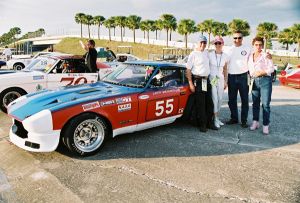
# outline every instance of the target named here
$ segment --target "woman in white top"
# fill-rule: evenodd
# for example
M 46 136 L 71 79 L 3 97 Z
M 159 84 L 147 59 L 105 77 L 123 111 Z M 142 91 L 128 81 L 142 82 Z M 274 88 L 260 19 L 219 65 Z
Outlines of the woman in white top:
M 227 87 L 227 65 L 228 57 L 222 50 L 224 44 L 224 40 L 220 36 L 216 36 L 215 41 L 214 39 L 215 50 L 209 53 L 210 76 L 210 79 L 212 87 L 212 98 L 214 106 L 214 123 L 216 127 L 220 128 L 220 126 L 224 125 L 219 119 L 218 117 L 220 109 L 222 104 L 222 100 L 224 91 Z

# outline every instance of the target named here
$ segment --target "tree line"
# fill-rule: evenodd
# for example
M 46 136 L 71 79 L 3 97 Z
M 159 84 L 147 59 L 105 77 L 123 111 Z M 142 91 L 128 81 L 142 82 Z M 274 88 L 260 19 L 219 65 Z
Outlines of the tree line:
M 139 16 L 135 15 L 125 16 L 112 16 L 106 19 L 103 15 L 93 16 L 82 13 L 77 13 L 75 16 L 75 20 L 81 27 L 81 38 L 82 34 L 83 25 L 87 25 L 89 38 L 90 38 L 90 26 L 95 25 L 98 27 L 98 39 L 100 39 L 100 29 L 102 25 L 107 28 L 109 32 L 109 40 L 111 40 L 111 30 L 112 28 L 115 36 L 115 28 L 120 27 L 120 36 L 122 42 L 125 35 L 125 27 L 133 31 L 133 38 L 135 44 L 135 31 L 139 29 L 144 32 L 144 39 L 147 32 L 147 38 L 149 44 L 149 32 L 154 32 L 157 40 L 157 31 L 165 30 L 167 35 L 166 43 L 168 47 L 168 43 L 172 38 L 172 32 L 178 32 L 179 34 L 184 36 L 185 46 L 187 48 L 188 36 L 193 33 L 199 32 L 203 34 L 206 33 L 208 36 L 208 44 L 211 40 L 211 35 L 216 36 L 226 36 L 231 34 L 238 30 L 241 31 L 244 36 L 248 36 L 250 33 L 250 26 L 247 21 L 240 19 L 234 19 L 227 24 L 223 22 L 219 22 L 212 19 L 205 20 L 197 24 L 193 19 L 182 19 L 177 22 L 177 19 L 171 14 L 163 14 L 156 20 L 150 20 L 148 19 L 144 20 Z M 298 43 L 298 53 L 300 46 L 300 24 L 295 24 L 291 27 L 283 29 L 282 31 L 278 31 L 278 27 L 275 23 L 269 22 L 263 22 L 258 25 L 256 29 L 257 31 L 257 36 L 262 36 L 265 40 L 265 50 L 267 45 L 271 46 L 271 38 L 278 38 L 279 42 L 285 45 L 287 51 L 290 44 Z
M 38 30 L 31 32 L 26 33 L 22 36 L 18 38 L 17 36 L 21 34 L 21 29 L 18 27 L 14 27 L 10 29 L 9 32 L 5 33 L 4 34 L 0 36 L 0 46 L 3 46 L 8 45 L 12 43 L 14 43 L 19 40 L 26 39 L 30 38 L 39 37 L 45 34 L 45 30 L 43 28 L 39 28 Z

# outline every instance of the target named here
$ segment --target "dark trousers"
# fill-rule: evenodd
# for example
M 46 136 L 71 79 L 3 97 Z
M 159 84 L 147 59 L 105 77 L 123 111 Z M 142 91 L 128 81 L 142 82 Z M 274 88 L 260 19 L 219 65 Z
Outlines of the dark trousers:
M 248 73 L 245 73 L 241 74 L 228 74 L 228 95 L 229 99 L 228 103 L 231 113 L 231 119 L 237 121 L 238 121 L 237 96 L 238 92 L 239 92 L 241 100 L 241 122 L 247 122 L 249 106 L 248 91 L 249 91 L 248 80 Z
M 270 122 L 270 105 L 272 90 L 272 78 L 269 76 L 265 76 L 263 77 L 259 77 L 254 79 L 253 89 L 252 90 L 253 110 L 253 120 L 258 121 L 259 121 L 260 106 L 260 102 L 262 103 L 263 115 L 263 125 L 267 126 Z
M 202 91 L 202 80 L 201 78 L 199 79 L 194 79 L 195 83 L 196 81 L 195 94 L 195 100 L 197 112 L 197 118 L 199 126 L 205 128 L 212 125 L 213 111 L 213 106 L 211 90 L 211 85 L 209 79 L 207 79 L 207 91 Z

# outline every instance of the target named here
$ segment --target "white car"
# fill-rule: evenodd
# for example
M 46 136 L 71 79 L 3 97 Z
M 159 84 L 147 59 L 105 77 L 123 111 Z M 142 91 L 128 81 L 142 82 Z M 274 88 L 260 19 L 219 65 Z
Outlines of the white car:
M 120 65 L 120 63 L 126 62 L 130 62 L 137 61 L 141 60 L 141 59 L 131 54 L 123 53 L 119 53 L 121 54 L 116 54 L 116 59 L 114 61 L 110 62 L 107 62 L 105 63 L 114 68 L 115 68 Z
M 6 62 L 8 63 L 6 64 L 8 69 L 21 70 L 26 66 L 34 59 L 42 55 L 54 54 L 51 52 L 40 52 L 33 56 L 32 58 L 32 55 L 20 55 L 22 56 L 14 55 L 11 57 L 13 58 Z
M 44 89 L 54 89 L 61 86 L 76 85 L 86 83 L 92 83 L 97 81 L 103 77 L 108 73 L 112 71 L 111 67 L 105 64 L 96 62 L 100 73 L 86 73 L 87 67 L 86 67 L 84 58 L 81 56 L 62 54 L 60 55 L 46 55 L 37 57 L 24 69 L 20 71 L 0 71 L 0 107 L 3 112 L 7 112 L 7 107 L 9 103 L 25 94 L 35 92 Z

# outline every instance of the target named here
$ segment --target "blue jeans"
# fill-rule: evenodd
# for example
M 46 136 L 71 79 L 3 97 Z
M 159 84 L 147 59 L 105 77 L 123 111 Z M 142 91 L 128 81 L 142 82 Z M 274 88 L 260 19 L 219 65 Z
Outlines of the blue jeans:
M 237 95 L 239 91 L 242 105 L 241 106 L 241 122 L 247 122 L 249 107 L 248 90 L 249 92 L 248 79 L 248 72 L 241 74 L 228 74 L 228 95 L 229 99 L 228 103 L 231 113 L 231 119 L 235 121 L 238 121 Z
M 265 126 L 269 125 L 270 121 L 270 105 L 272 90 L 272 78 L 269 76 L 262 76 L 264 77 L 259 77 L 254 79 L 253 87 L 252 91 L 253 109 L 253 120 L 258 121 L 259 121 L 260 106 L 260 102 L 262 102 L 263 116 L 263 125 Z

